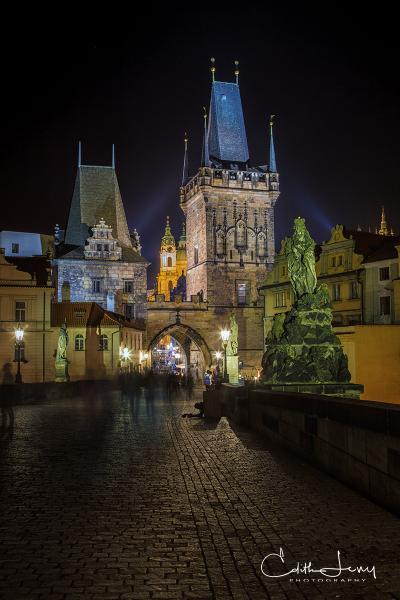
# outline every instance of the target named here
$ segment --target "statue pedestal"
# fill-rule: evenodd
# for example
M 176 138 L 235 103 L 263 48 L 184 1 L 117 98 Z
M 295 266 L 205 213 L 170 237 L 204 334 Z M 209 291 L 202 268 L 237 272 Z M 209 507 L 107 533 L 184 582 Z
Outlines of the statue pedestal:
M 70 378 L 69 379 L 68 366 L 68 360 L 65 359 L 55 360 L 55 381 L 58 382 L 69 382 Z
M 239 358 L 236 354 L 236 356 L 227 356 L 227 372 L 230 384 L 238 384 L 239 382 Z

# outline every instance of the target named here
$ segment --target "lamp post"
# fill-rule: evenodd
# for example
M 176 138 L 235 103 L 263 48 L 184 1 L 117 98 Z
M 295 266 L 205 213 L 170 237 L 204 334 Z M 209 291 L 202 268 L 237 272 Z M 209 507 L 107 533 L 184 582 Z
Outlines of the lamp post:
M 17 353 L 17 362 L 18 364 L 17 371 L 15 379 L 15 383 L 19 383 L 18 384 L 22 383 L 22 379 L 20 366 L 21 360 L 21 350 L 23 341 L 24 331 L 21 327 L 20 323 L 15 331 L 15 337 L 16 341 L 15 341 Z
M 226 353 L 227 345 L 230 335 L 230 330 L 226 329 L 225 329 L 220 332 L 220 334 L 224 350 L 224 368 L 223 381 L 225 382 L 229 382 L 229 379 L 227 373 L 227 355 Z

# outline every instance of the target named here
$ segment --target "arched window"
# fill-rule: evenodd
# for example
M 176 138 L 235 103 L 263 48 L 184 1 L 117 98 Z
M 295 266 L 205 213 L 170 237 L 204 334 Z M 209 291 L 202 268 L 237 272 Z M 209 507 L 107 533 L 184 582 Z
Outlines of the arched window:
M 170 267 L 172 267 L 172 257 L 168 256 L 167 262 L 167 266 Z
M 217 246 L 216 251 L 217 255 L 223 255 L 224 253 L 224 234 L 220 229 L 217 233 L 216 244 Z
M 236 230 L 236 236 L 237 234 L 236 242 L 237 246 L 241 247 L 245 247 L 246 245 L 246 233 L 245 224 L 242 220 L 237 223 Z
M 100 348 L 98 348 L 102 351 L 107 351 L 108 349 L 108 336 L 105 334 L 101 334 L 100 337 Z
M 262 232 L 258 234 L 258 256 L 262 257 L 266 255 L 266 238 L 265 233 Z
M 84 336 L 81 334 L 77 334 L 75 337 L 75 351 L 83 351 L 84 349 Z

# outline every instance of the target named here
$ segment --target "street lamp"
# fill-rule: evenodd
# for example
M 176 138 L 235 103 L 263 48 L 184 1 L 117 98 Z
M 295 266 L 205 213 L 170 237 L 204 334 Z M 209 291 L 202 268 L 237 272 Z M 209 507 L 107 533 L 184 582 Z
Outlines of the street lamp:
M 227 373 L 227 356 L 226 351 L 227 345 L 230 335 L 230 330 L 226 329 L 225 329 L 220 332 L 220 334 L 224 350 L 224 370 L 223 379 L 224 383 L 229 381 Z
M 15 379 L 15 383 L 22 383 L 21 370 L 20 371 L 21 355 L 21 351 L 23 342 L 24 330 L 22 329 L 20 323 L 15 331 L 15 336 L 16 342 L 15 340 L 18 367 Z

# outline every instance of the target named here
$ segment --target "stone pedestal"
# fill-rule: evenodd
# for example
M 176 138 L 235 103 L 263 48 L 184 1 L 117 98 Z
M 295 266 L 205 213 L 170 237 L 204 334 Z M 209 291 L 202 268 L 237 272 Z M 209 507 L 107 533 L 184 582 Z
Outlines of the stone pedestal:
M 55 381 L 58 382 L 69 382 L 70 378 L 69 379 L 68 366 L 68 360 L 65 359 L 55 360 Z
M 230 384 L 238 384 L 239 382 L 239 358 L 236 354 L 236 356 L 227 356 L 227 372 Z

